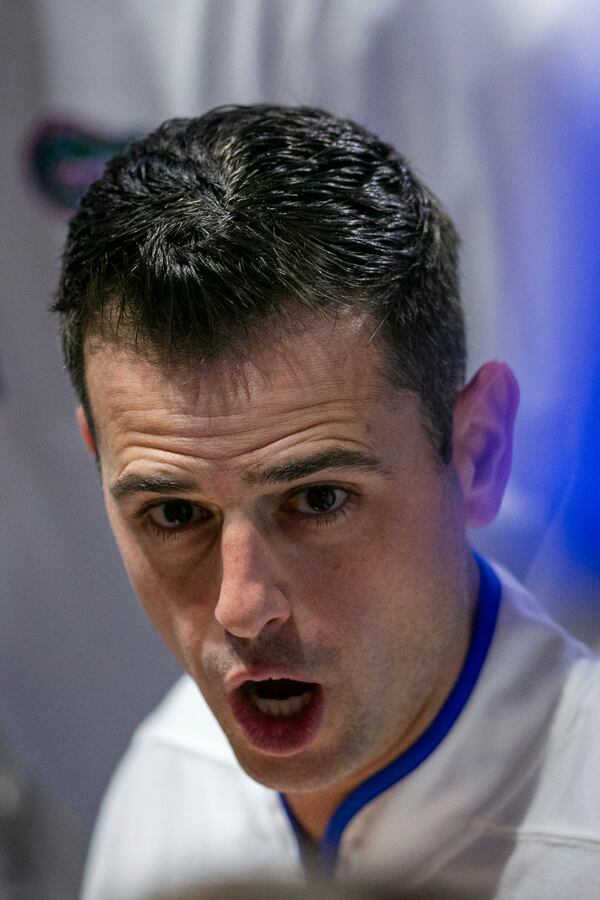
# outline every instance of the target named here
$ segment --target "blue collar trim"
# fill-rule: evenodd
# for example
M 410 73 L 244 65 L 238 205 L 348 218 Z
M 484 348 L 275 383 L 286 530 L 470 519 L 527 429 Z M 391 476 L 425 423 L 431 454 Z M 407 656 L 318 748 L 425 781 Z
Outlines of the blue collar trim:
M 485 560 L 475 554 L 480 572 L 480 585 L 471 641 L 463 668 L 451 692 L 439 713 L 423 734 L 403 753 L 384 768 L 370 777 L 347 796 L 331 817 L 318 853 L 322 866 L 329 870 L 333 869 L 343 832 L 350 821 L 361 809 L 383 792 L 411 773 L 430 756 L 448 734 L 466 705 L 476 684 L 486 658 L 495 630 L 501 595 L 501 584 L 496 574 Z M 306 866 L 311 864 L 304 851 L 307 840 L 284 796 L 280 794 L 280 798 L 298 840 L 302 859 Z

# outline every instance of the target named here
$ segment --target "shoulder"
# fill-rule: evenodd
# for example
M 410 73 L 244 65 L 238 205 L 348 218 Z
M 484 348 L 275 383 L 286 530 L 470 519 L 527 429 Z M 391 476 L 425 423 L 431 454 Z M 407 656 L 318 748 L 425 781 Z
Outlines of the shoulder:
M 159 886 L 212 875 L 218 877 L 237 867 L 266 866 L 275 844 L 285 838 L 286 822 L 277 794 L 250 779 L 240 767 L 226 739 L 194 683 L 187 676 L 181 679 L 158 707 L 137 730 L 113 776 L 101 807 L 88 856 L 83 895 L 84 900 L 102 900 L 153 896 Z M 235 845 L 235 857 L 226 850 Z
M 535 827 L 542 812 L 548 821 L 548 806 L 558 830 L 567 817 L 571 820 L 572 826 L 582 838 L 588 838 L 597 844 L 600 865 L 600 808 L 597 800 L 600 795 L 600 768 L 599 757 L 600 737 L 600 659 L 593 656 L 583 656 L 573 662 L 566 679 L 549 736 L 536 798 L 531 810 L 531 824 Z
M 130 752 L 133 755 L 155 748 L 175 756 L 191 754 L 208 762 L 237 766 L 234 754 L 225 736 L 194 681 L 189 676 L 183 675 L 158 706 L 142 723 L 137 729 L 131 741 Z
M 505 646 L 508 653 L 513 652 L 513 667 L 519 675 L 513 686 L 528 703 L 521 702 L 513 708 L 516 715 L 532 715 L 551 682 L 553 689 L 547 694 L 550 700 L 541 733 L 543 737 L 537 773 L 537 785 L 527 819 L 540 825 L 539 815 L 547 823 L 551 821 L 559 823 L 571 815 L 581 829 L 589 828 L 600 837 L 600 813 L 597 800 L 600 783 L 600 766 L 598 762 L 598 748 L 600 744 L 600 658 L 570 635 L 549 617 L 540 603 L 513 578 L 500 570 L 505 598 Z M 505 665 L 510 661 L 507 653 L 502 660 Z
M 542 895 L 551 899 L 567 896 L 592 897 L 600 881 L 600 766 L 599 762 L 600 732 L 600 659 L 551 620 L 537 601 L 512 579 L 501 574 L 510 608 L 504 613 L 508 620 L 508 648 L 512 647 L 519 676 L 512 687 L 520 699 L 506 719 L 506 728 L 519 730 L 525 720 L 535 721 L 539 706 L 545 694 L 553 698 L 539 722 L 539 734 L 530 731 L 529 738 L 536 762 L 527 780 L 527 801 L 513 828 L 505 829 L 514 839 L 514 849 L 502 878 L 498 896 L 516 898 Z M 509 656 L 503 656 L 504 665 L 509 664 Z
M 577 897 L 586 900 L 597 897 L 600 884 L 600 769 L 599 761 L 600 733 L 600 661 L 593 657 L 580 657 L 570 668 L 548 736 L 539 769 L 531 785 L 532 796 L 526 811 L 516 830 L 514 848 L 501 879 L 497 894 L 498 900 L 518 900 L 544 896 L 548 900 L 562 900 L 566 897 Z
M 157 828 L 162 829 L 171 809 L 174 817 L 185 818 L 188 808 L 190 816 L 196 816 L 211 798 L 224 795 L 228 785 L 236 793 L 258 787 L 242 770 L 224 734 L 194 682 L 187 676 L 182 676 L 159 705 L 136 730 L 125 753 L 113 775 L 101 809 L 98 826 L 102 830 L 106 817 L 118 819 L 121 832 L 129 819 L 133 822 L 141 816 L 156 816 Z
M 134 733 L 127 749 L 113 775 L 103 802 L 98 825 L 102 828 L 105 818 L 118 819 L 120 831 L 141 815 L 156 816 L 157 824 L 167 818 L 172 806 L 174 815 L 183 816 L 193 797 L 208 799 L 223 781 L 244 783 L 246 779 L 221 729 L 194 682 L 187 676 L 183 676 L 169 692 L 160 704 L 141 724 Z

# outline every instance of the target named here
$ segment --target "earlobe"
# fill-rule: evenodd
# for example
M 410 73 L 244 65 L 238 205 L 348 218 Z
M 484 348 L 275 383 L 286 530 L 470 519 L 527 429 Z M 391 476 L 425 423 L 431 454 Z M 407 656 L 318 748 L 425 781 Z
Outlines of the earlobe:
M 453 435 L 453 463 L 462 488 L 467 526 L 478 527 L 491 523 L 499 509 L 511 468 L 514 425 L 519 399 L 519 388 L 512 370 L 504 362 L 492 361 L 482 366 L 458 396 L 454 410 Z
M 80 431 L 85 442 L 91 454 L 97 459 L 97 450 L 95 441 L 84 409 L 82 405 L 79 405 L 76 410 L 76 416 Z

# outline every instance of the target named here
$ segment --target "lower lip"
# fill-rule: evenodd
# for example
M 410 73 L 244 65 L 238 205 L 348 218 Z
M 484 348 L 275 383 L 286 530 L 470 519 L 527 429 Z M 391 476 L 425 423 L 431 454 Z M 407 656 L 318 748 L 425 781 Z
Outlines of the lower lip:
M 306 749 L 313 742 L 321 723 L 324 703 L 322 690 L 318 685 L 314 690 L 310 703 L 299 712 L 288 716 L 267 716 L 254 707 L 241 690 L 236 690 L 230 697 L 230 703 L 235 718 L 249 743 L 256 749 L 271 756 L 280 757 L 292 756 Z

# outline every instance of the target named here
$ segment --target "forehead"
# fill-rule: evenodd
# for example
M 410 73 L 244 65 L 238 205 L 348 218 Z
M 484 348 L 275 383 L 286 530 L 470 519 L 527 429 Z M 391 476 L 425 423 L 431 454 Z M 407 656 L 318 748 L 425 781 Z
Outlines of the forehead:
M 142 456 L 145 448 L 179 456 L 245 465 L 259 461 L 265 455 L 307 450 L 324 442 L 340 441 L 346 448 L 367 449 L 399 429 L 404 443 L 412 432 L 421 439 L 424 432 L 419 401 L 412 393 L 394 388 L 384 373 L 383 356 L 368 330 L 359 320 L 314 322 L 295 335 L 265 335 L 264 341 L 253 352 L 208 363 L 201 360 L 163 366 L 123 345 L 97 344 L 88 348 L 86 374 L 90 403 L 103 463 L 107 452 L 122 465 Z
M 322 320 L 310 323 L 294 334 L 278 334 L 268 331 L 249 350 L 226 354 L 215 360 L 191 360 L 186 357 L 179 364 L 174 353 L 167 363 L 151 352 L 138 351 L 128 343 L 93 340 L 86 345 L 86 384 L 95 409 L 106 395 L 159 386 L 176 410 L 193 412 L 202 410 L 211 417 L 232 414 L 241 403 L 248 409 L 264 402 L 266 392 L 275 407 L 300 393 L 311 399 L 331 400 L 360 397 L 392 402 L 395 393 L 385 372 L 384 358 L 368 327 L 359 318 L 343 321 Z

